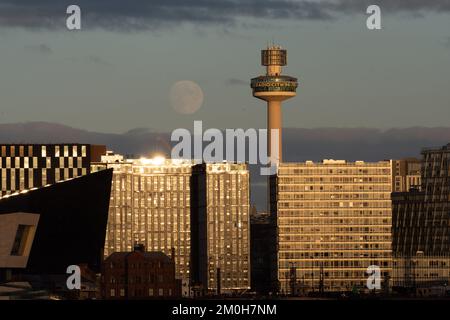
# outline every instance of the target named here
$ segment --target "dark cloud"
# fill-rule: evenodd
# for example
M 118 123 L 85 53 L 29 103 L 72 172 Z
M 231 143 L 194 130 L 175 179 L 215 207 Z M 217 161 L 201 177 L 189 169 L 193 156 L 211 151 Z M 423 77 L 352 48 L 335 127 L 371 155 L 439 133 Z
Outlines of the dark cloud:
M 249 82 L 241 79 L 233 78 L 229 78 L 231 79 L 227 79 L 226 82 L 227 85 L 232 85 L 232 86 L 236 85 L 243 86 L 249 86 L 250 84 Z
M 338 0 L 336 3 L 335 10 L 343 12 L 365 12 L 366 8 L 370 5 L 376 4 L 380 7 L 383 13 L 398 12 L 410 12 L 414 14 L 418 14 L 431 11 L 436 12 L 450 12 L 450 0 L 425 0 L 427 1 L 419 0 L 376 0 L 378 1 L 370 0 Z
M 31 45 L 25 46 L 25 50 L 29 52 L 46 55 L 52 54 L 53 52 L 53 50 L 48 45 L 44 44 L 40 44 L 38 45 Z
M 159 29 L 165 27 L 171 27 L 185 23 L 234 25 L 239 18 L 251 17 L 263 20 L 272 19 L 310 20 L 329 19 L 344 13 L 364 12 L 368 5 L 373 4 L 374 0 L 213 0 L 133 0 L 129 1 L 117 0 L 39 0 L 0 0 L 0 25 L 15 27 L 38 28 L 65 28 L 65 23 L 67 6 L 75 3 L 82 8 L 82 29 L 98 28 L 121 31 Z M 450 11 L 450 0 L 379 0 L 375 2 L 380 6 L 384 12 L 395 12 L 406 11 L 415 14 L 428 11 L 445 12 Z
M 120 0 L 79 0 L 75 1 L 55 0 L 45 0 L 41 1 L 29 0 L 0 0 L 0 25 L 23 27 L 64 28 L 65 24 L 67 6 L 75 3 L 81 7 L 82 15 L 82 28 L 93 28 L 98 27 L 109 30 L 137 30 L 156 29 L 188 22 L 199 24 L 233 24 L 238 17 L 283 18 L 318 19 L 323 19 L 328 16 L 322 9 L 320 4 L 313 1 L 265 0 L 218 0 L 214 1 L 202 0 L 155 0 L 151 1 L 139 0 L 126 1 Z

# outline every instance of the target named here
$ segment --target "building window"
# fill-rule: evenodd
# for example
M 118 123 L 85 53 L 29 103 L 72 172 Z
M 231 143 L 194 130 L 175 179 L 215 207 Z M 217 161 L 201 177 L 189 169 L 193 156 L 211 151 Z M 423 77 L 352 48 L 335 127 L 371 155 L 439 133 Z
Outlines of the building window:
M 111 297 L 115 297 L 115 289 L 111 289 L 110 291 L 110 295 Z
M 148 290 L 149 290 L 148 294 L 149 296 L 153 296 L 154 295 L 154 291 L 153 288 L 149 288 Z
M 163 289 L 161 288 L 158 290 L 159 296 L 163 296 L 164 292 L 163 294 Z
M 24 253 L 28 236 L 32 226 L 26 225 L 18 225 L 18 226 L 15 238 L 11 252 L 12 257 L 13 256 L 20 256 L 24 255 Z
M 120 296 L 123 297 L 125 296 L 125 291 L 122 287 L 120 290 Z

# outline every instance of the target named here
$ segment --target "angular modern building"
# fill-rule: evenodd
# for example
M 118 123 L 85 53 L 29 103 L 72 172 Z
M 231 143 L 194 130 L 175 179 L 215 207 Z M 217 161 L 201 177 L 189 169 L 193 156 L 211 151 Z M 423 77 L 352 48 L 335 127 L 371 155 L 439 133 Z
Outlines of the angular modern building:
M 450 252 L 450 144 L 440 148 L 435 148 L 425 149 L 422 151 L 423 159 L 422 166 L 421 191 L 415 190 L 410 192 L 396 193 L 393 194 L 394 217 L 393 224 L 394 232 L 393 245 L 393 249 L 396 254 L 413 255 L 418 251 L 422 251 L 427 255 L 439 255 Z
M 395 260 L 395 285 L 409 287 L 430 285 L 434 283 L 446 284 L 450 279 L 450 143 L 440 148 L 430 148 L 422 150 L 421 186 L 408 192 L 397 192 L 392 194 L 393 204 L 393 253 Z
M 94 271 L 99 272 L 103 255 L 103 248 L 105 239 L 109 200 L 111 188 L 112 169 L 71 179 L 48 186 L 21 192 L 15 195 L 7 195 L 0 198 L 0 221 L 9 220 L 9 224 L 14 230 L 14 241 L 2 241 L 2 245 L 10 244 L 4 251 L 10 251 L 10 256 L 16 256 L 15 263 L 19 262 L 21 256 L 28 257 L 25 265 L 13 267 L 7 265 L 3 268 L 12 269 L 13 273 L 38 275 L 59 274 L 66 274 L 67 266 L 85 264 Z M 11 261 L 12 257 L 7 257 Z
M 31 250 L 39 218 L 38 214 L 18 212 L 0 215 L 0 269 L 7 269 L 26 268 Z M 6 276 L 4 275 L 0 275 L 0 280 Z
M 191 224 L 192 246 L 192 273 L 193 284 L 206 293 L 238 293 L 250 289 L 250 234 L 249 173 L 247 164 L 219 163 L 209 163 L 194 166 L 191 181 Z
M 101 155 L 106 152 L 106 147 L 102 146 L 85 144 L 4 144 L 0 146 L 0 177 L 1 185 L 0 195 L 5 195 L 33 188 L 37 188 L 64 180 L 76 177 L 90 173 L 90 165 L 91 161 L 99 161 Z
M 302 163 L 280 163 L 277 176 L 272 181 L 271 205 L 272 213 L 276 218 L 278 230 L 278 279 L 280 283 L 280 292 L 290 294 L 312 291 L 348 291 L 365 287 L 368 276 L 366 272 L 368 266 L 375 265 L 380 266 L 383 278 L 391 274 L 391 223 L 392 161 L 384 161 L 369 163 L 361 161 L 349 162 L 342 160 L 325 160 L 319 164 L 309 161 Z

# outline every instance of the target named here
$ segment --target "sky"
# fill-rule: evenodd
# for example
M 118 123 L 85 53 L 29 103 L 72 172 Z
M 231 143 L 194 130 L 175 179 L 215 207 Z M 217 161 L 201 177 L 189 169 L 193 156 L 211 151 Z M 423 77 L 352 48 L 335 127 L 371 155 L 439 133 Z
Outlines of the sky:
M 371 127 L 385 129 L 397 127 L 425 126 L 429 127 L 450 126 L 450 1 L 384 0 L 377 1 L 333 0 L 290 1 L 286 0 L 165 0 L 146 1 L 92 0 L 0 0 L 0 123 L 47 121 L 98 132 L 122 133 L 135 128 L 147 128 L 167 132 L 177 128 L 193 129 L 193 120 L 202 120 L 204 128 L 264 128 L 266 123 L 266 110 L 263 102 L 252 97 L 249 80 L 265 72 L 260 63 L 260 52 L 268 43 L 275 42 L 288 50 L 288 64 L 283 73 L 299 78 L 298 96 L 283 105 L 284 126 L 302 128 L 333 127 Z M 179 113 L 171 105 L 171 87 L 182 80 L 194 81 L 202 89 L 204 99 L 200 109 L 192 114 Z M 70 4 L 79 4 L 82 14 L 82 30 L 70 31 L 65 28 L 66 8 Z M 365 9 L 370 4 L 377 4 L 381 7 L 382 30 L 367 30 Z

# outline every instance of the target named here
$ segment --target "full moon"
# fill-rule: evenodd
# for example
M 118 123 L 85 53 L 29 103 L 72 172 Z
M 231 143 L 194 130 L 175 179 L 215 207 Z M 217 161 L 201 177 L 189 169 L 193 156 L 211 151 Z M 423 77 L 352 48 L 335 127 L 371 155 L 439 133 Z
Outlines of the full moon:
M 192 81 L 186 80 L 182 80 L 184 81 L 179 81 L 172 85 L 170 92 L 170 103 L 174 110 L 182 114 L 192 114 L 196 112 L 203 104 L 204 96 L 203 92 L 199 85 Z

